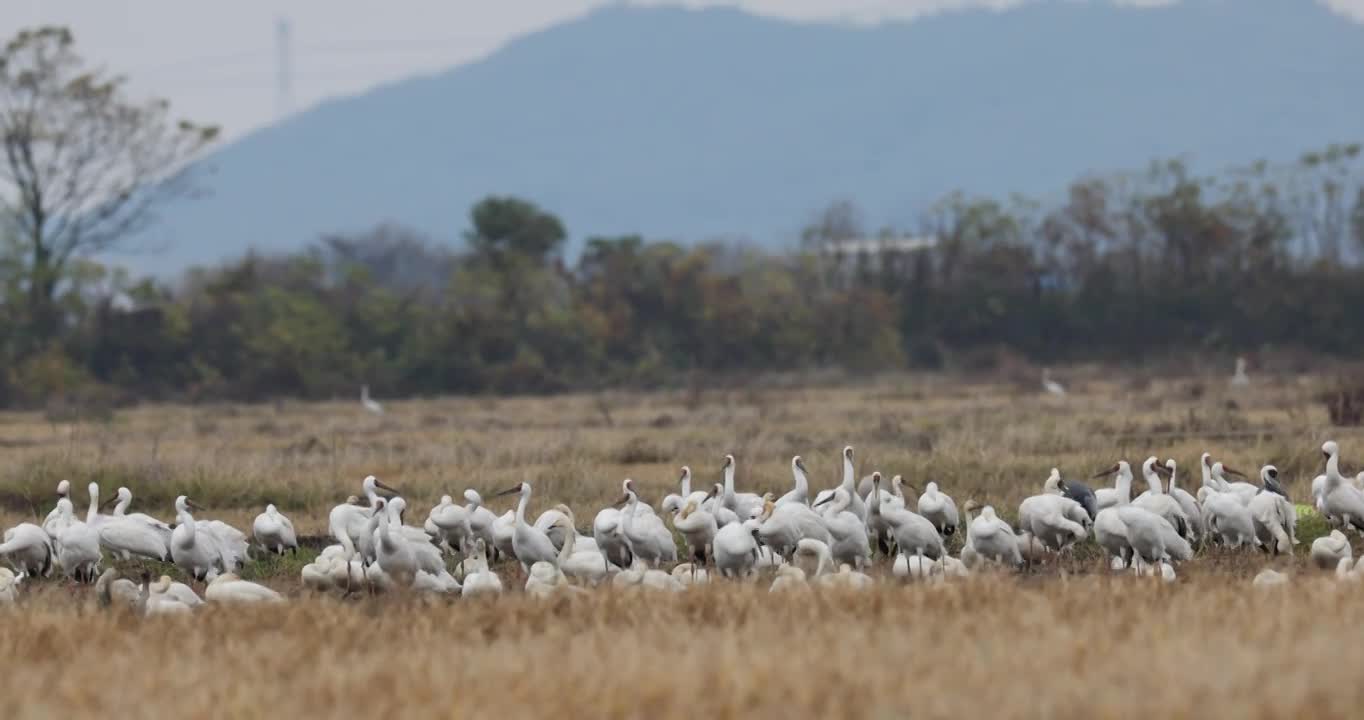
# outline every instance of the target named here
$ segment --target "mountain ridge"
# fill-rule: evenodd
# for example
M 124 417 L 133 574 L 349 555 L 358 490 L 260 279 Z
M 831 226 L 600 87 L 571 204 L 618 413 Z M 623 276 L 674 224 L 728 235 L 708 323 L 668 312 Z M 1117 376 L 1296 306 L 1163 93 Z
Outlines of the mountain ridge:
M 787 243 L 820 208 L 841 197 L 858 202 L 871 224 L 909 225 L 932 200 L 956 189 L 993 195 L 1059 193 L 1078 175 L 1144 167 L 1150 160 L 1188 153 L 1202 166 L 1216 168 L 1266 158 L 1284 160 L 1325 143 L 1363 139 L 1364 99 L 1352 92 L 1364 69 L 1364 29 L 1313 3 L 1254 0 L 1235 4 L 1190 0 L 1170 6 L 1138 9 L 1099 3 L 1036 2 L 1002 12 L 957 11 L 871 26 L 775 20 L 728 8 L 609 7 L 512 41 L 480 60 L 324 103 L 226 145 L 211 157 L 210 196 L 169 207 L 147 240 L 171 244 L 169 252 L 127 263 L 163 273 L 240 254 L 250 247 L 268 251 L 297 249 L 328 232 L 355 232 L 392 220 L 452 242 L 466 225 L 467 207 L 487 193 L 519 194 L 560 215 L 578 243 L 586 235 L 634 232 L 688 241 L 743 236 L 769 246 Z

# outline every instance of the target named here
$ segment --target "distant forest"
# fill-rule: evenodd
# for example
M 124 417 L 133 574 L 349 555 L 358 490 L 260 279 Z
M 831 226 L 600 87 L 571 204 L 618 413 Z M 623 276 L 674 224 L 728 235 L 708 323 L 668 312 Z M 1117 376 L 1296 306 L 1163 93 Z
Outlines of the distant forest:
M 441 246 L 393 224 L 355 235 L 324 237 L 305 252 L 282 256 L 249 256 L 220 267 L 191 270 L 173 284 L 131 278 L 86 260 L 71 264 L 55 293 L 59 322 L 33 323 L 20 262 L 0 263 L 1 403 L 26 407 L 68 398 L 254 401 L 282 397 L 319 398 L 354 395 L 363 382 L 386 397 L 447 393 L 539 393 L 618 386 L 672 386 L 775 371 L 837 369 L 853 374 L 909 368 L 989 367 L 1004 354 L 1040 363 L 1129 362 L 1181 353 L 1236 353 L 1286 347 L 1341 357 L 1358 355 L 1364 340 L 1364 187 L 1359 145 L 1342 145 L 1307 154 L 1290 168 L 1261 164 L 1217 178 L 1195 176 L 1179 161 L 1161 162 L 1138 174 L 1077 180 L 1056 206 L 955 194 L 930 209 L 911 235 L 937 239 L 925 246 L 841 254 L 850 239 L 901 236 L 864 227 L 854 203 L 837 202 L 812 218 L 800 245 L 780 254 L 731 245 L 687 246 L 635 236 L 590 238 L 574 265 L 561 259 L 568 230 L 549 210 L 515 197 L 489 197 L 471 209 L 463 248 Z

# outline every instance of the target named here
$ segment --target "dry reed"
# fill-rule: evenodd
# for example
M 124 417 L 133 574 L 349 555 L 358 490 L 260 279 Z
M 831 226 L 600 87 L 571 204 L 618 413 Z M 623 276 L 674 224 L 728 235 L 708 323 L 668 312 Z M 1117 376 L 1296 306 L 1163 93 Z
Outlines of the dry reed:
M 761 586 L 714 587 L 670 597 L 599 591 L 588 598 L 536 602 L 518 593 L 519 573 L 507 569 L 510 592 L 495 602 L 405 602 L 394 597 L 345 603 L 300 594 L 296 561 L 252 568 L 259 578 L 296 596 L 285 609 L 210 609 L 187 619 L 134 619 L 97 612 L 88 595 L 56 581 L 27 583 L 20 607 L 0 616 L 0 686 L 7 718 L 98 714 L 141 717 L 380 716 L 661 718 L 936 717 L 988 713 L 995 717 L 1214 717 L 1353 716 L 1364 695 L 1352 672 L 1364 656 L 1350 640 L 1364 595 L 1315 575 L 1281 591 L 1253 592 L 1248 577 L 1266 561 L 1244 552 L 1232 558 L 1211 554 L 1185 566 L 1175 587 L 1106 576 L 984 579 L 941 588 L 887 586 L 870 593 L 773 597 Z M 121 411 L 108 424 L 49 424 L 35 414 L 0 413 L 0 438 L 8 461 L 0 471 L 0 526 L 45 515 L 58 478 L 133 488 L 137 509 L 166 517 L 175 494 L 187 493 L 242 528 L 268 500 L 290 513 L 303 533 L 323 533 L 327 511 L 371 472 L 405 491 L 419 519 L 440 494 L 534 482 L 536 511 L 566 501 L 585 519 L 618 496 L 621 478 L 632 475 L 653 502 L 674 488 L 678 465 L 692 464 L 699 484 L 718 480 L 721 455 L 738 455 L 740 489 L 785 489 L 789 457 L 803 454 L 819 488 L 835 483 L 841 445 L 856 446 L 860 474 L 879 469 L 997 505 L 1005 515 L 1057 465 L 1071 478 L 1148 453 L 1179 458 L 1186 488 L 1197 484 L 1193 463 L 1205 448 L 1247 471 L 1275 461 L 1300 503 L 1320 460 L 1316 447 L 1329 433 L 1347 449 L 1364 447 L 1364 435 L 1330 428 L 1308 378 L 1263 378 L 1243 393 L 1177 380 L 1130 383 L 1097 371 L 1071 373 L 1072 396 L 1058 401 L 1007 385 L 963 383 L 930 376 L 882 378 L 852 387 L 494 399 L 446 399 L 387 404 L 387 417 L 366 417 L 355 402 L 267 406 L 147 407 Z
M 1364 590 L 1313 579 L 1290 589 L 1250 591 L 1248 583 L 1198 582 L 1164 587 L 1148 582 L 1090 577 L 1023 587 L 1010 580 L 983 579 L 946 587 L 885 587 L 864 594 L 823 592 L 777 597 L 751 585 L 696 589 L 675 597 L 615 591 L 537 601 L 516 594 L 490 602 L 406 604 L 391 598 L 348 605 L 313 599 L 279 609 L 209 609 L 191 618 L 133 619 L 73 607 L 25 609 L 5 619 L 0 637 L 0 680 L 8 716 L 258 717 L 263 716 L 701 718 L 857 717 L 861 718 L 990 716 L 999 718 L 1128 717 L 1353 717 L 1364 695 L 1353 669 L 1364 663 L 1364 650 L 1350 640 L 1364 605 Z

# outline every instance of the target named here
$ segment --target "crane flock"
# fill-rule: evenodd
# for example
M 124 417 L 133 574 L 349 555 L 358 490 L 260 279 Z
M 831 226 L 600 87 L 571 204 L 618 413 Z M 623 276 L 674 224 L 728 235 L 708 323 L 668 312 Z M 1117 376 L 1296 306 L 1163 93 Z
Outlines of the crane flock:
M 1145 489 L 1133 498 L 1134 469 L 1123 459 L 1088 480 L 1112 479 L 1112 485 L 1095 489 L 1052 468 L 1038 493 L 1022 500 L 1012 526 L 993 507 L 970 498 L 961 506 L 934 481 L 921 491 L 900 475 L 856 477 L 853 447 L 843 448 L 841 483 L 811 495 L 810 475 L 801 456 L 791 458 L 792 489 L 784 494 L 740 492 L 735 487 L 736 459 L 728 454 L 721 464 L 722 481 L 694 489 L 692 469 L 680 468 L 678 493 L 667 495 L 656 509 L 642 498 L 633 479 L 623 480 L 619 501 L 598 510 L 584 533 L 573 510 L 563 503 L 530 518 L 531 484 L 524 481 L 494 494 L 517 497 L 515 509 L 499 515 L 487 508 L 479 491 L 466 489 L 462 504 L 444 495 L 419 527 L 406 524 L 407 503 L 398 490 L 369 475 L 361 482 L 360 492 L 329 511 L 328 533 L 334 541 L 300 571 L 303 586 L 313 592 L 338 594 L 403 592 L 495 596 L 504 592 L 504 579 L 491 565 L 501 559 L 513 560 L 528 596 L 581 593 L 602 585 L 676 591 L 713 582 L 769 582 L 772 593 L 822 586 L 864 588 L 888 581 L 884 573 L 870 574 L 879 559 L 889 566 L 891 579 L 938 583 L 986 572 L 1027 572 L 1045 564 L 1076 569 L 1075 546 L 1092 538 L 1110 570 L 1173 582 L 1177 567 L 1200 552 L 1290 554 L 1297 543 L 1297 512 L 1274 465 L 1263 465 L 1255 482 L 1205 452 L 1199 460 L 1200 483 L 1195 494 L 1179 486 L 1176 460 L 1149 457 L 1138 467 Z M 15 604 L 25 579 L 56 574 L 93 586 L 100 603 L 146 614 L 185 613 L 204 603 L 286 602 L 281 593 L 237 575 L 253 553 L 292 554 L 300 546 L 292 522 L 272 504 L 255 518 L 249 535 L 221 521 L 203 519 L 203 509 L 184 495 L 176 497 L 174 525 L 142 513 L 129 513 L 133 493 L 123 487 L 102 504 L 98 484 L 88 484 L 89 506 L 83 517 L 76 513 L 69 481 L 59 482 L 55 506 L 41 524 L 23 523 L 6 531 L 0 549 L 0 605 Z M 1344 580 L 1364 577 L 1364 560 L 1356 567 L 1347 531 L 1364 533 L 1364 475 L 1343 477 L 1337 442 L 1323 443 L 1324 472 L 1311 482 L 1313 506 L 1335 529 L 1312 543 L 1309 563 Z M 102 565 L 106 557 L 171 562 L 203 590 L 202 597 L 188 584 L 143 573 L 139 584 Z M 1267 568 L 1254 579 L 1255 586 L 1283 585 L 1289 576 Z

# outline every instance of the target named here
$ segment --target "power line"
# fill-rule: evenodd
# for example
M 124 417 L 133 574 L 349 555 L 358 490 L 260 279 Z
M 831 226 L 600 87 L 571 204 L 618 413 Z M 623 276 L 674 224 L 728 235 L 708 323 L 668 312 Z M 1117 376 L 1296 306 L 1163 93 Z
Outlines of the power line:
M 491 39 L 486 36 L 466 34 L 439 38 L 422 38 L 418 41 L 391 41 L 361 45 L 338 45 L 334 44 L 294 45 L 290 49 L 306 57 L 333 56 L 369 56 L 387 54 L 408 54 L 439 49 L 449 49 L 452 43 L 472 41 L 480 45 Z M 133 76 L 188 71 L 207 66 L 222 66 L 236 64 L 244 61 L 261 60 L 278 50 L 278 42 L 274 48 L 261 47 L 228 53 L 188 57 L 130 69 L 126 73 Z M 497 43 L 487 42 L 485 50 L 493 48 Z
M 276 109 L 276 120 L 280 119 L 288 115 L 292 110 L 292 62 L 290 46 L 291 42 L 291 23 L 286 17 L 279 17 L 276 22 L 276 80 L 277 86 Z

